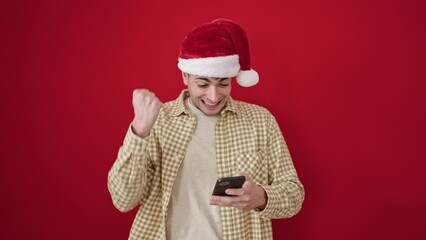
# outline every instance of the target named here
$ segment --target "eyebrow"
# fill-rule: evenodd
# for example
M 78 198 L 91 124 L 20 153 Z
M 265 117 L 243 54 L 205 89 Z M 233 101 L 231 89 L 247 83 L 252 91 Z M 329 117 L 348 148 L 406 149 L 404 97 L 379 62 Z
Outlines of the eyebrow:
M 203 80 L 209 82 L 211 82 L 209 78 L 203 77 L 196 77 L 196 79 Z M 219 79 L 219 83 L 220 82 L 230 79 L 231 78 L 216 78 L 214 79 Z

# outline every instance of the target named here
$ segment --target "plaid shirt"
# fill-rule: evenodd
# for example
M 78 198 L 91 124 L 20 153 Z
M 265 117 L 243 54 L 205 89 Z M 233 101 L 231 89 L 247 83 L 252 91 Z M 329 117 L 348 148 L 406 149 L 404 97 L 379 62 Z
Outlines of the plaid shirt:
M 218 177 L 226 177 L 231 176 L 238 172 L 245 172 L 249 174 L 255 183 L 263 187 L 268 197 L 267 207 L 263 210 L 244 212 L 236 208 L 230 207 L 220 207 L 223 239 L 256 239 L 263 240 L 272 238 L 271 218 L 287 218 L 293 216 L 300 210 L 304 197 L 304 189 L 299 180 L 280 129 L 275 119 L 266 109 L 256 105 L 234 100 L 230 98 L 221 115 L 216 127 L 216 152 L 218 172 Z M 184 90 L 177 100 L 169 102 L 163 105 L 158 118 L 149 136 L 143 139 L 135 135 L 129 126 L 123 145 L 119 150 L 118 157 L 109 172 L 108 179 L 108 188 L 111 194 L 114 205 L 123 213 L 141 205 L 133 223 L 129 239 L 152 239 L 159 240 L 166 239 L 166 226 L 168 206 L 173 184 L 181 162 L 184 158 L 187 147 L 196 125 L 196 119 L 185 106 L 184 101 L 188 96 L 188 91 Z

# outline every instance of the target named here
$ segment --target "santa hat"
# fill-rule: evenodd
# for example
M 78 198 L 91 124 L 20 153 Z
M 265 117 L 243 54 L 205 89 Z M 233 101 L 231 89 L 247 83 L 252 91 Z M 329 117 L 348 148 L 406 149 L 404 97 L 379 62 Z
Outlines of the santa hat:
M 182 45 L 178 61 L 178 68 L 182 71 L 194 75 L 223 78 L 235 77 L 239 85 L 246 87 L 254 86 L 258 83 L 259 79 L 258 73 L 251 68 L 248 41 L 246 34 L 242 27 L 232 21 L 225 19 L 216 19 L 209 23 L 195 27 L 186 37 Z

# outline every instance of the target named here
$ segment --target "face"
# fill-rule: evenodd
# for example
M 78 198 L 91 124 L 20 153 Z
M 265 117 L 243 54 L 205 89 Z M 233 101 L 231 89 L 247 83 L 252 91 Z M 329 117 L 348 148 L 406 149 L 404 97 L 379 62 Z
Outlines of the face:
M 216 115 L 223 109 L 227 102 L 229 98 L 231 91 L 231 78 L 215 78 L 192 75 L 186 73 L 182 73 L 183 79 L 186 86 L 187 84 L 190 95 L 190 99 L 193 105 L 199 109 L 205 114 L 209 116 Z

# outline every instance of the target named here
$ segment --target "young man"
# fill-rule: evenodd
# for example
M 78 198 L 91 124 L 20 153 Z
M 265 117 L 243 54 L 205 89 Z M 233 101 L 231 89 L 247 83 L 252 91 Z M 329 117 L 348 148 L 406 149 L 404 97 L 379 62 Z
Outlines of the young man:
M 300 210 L 304 197 L 304 189 L 298 178 L 285 142 L 275 118 L 263 107 L 231 99 L 232 77 L 236 77 L 238 84 L 248 87 L 258 83 L 258 75 L 250 66 L 248 41 L 244 31 L 237 23 L 224 19 L 217 19 L 209 23 L 194 28 L 187 36 L 181 48 L 178 66 L 182 73 L 183 82 L 187 87 L 176 100 L 162 104 L 155 94 L 145 89 L 138 89 L 133 92 L 134 119 L 127 133 L 117 158 L 109 173 L 108 186 L 114 205 L 121 211 L 126 212 L 140 205 L 128 239 L 272 239 L 271 219 L 291 217 Z M 232 196 L 211 196 L 217 178 L 242 175 L 246 178 L 242 188 L 228 189 L 227 194 Z

